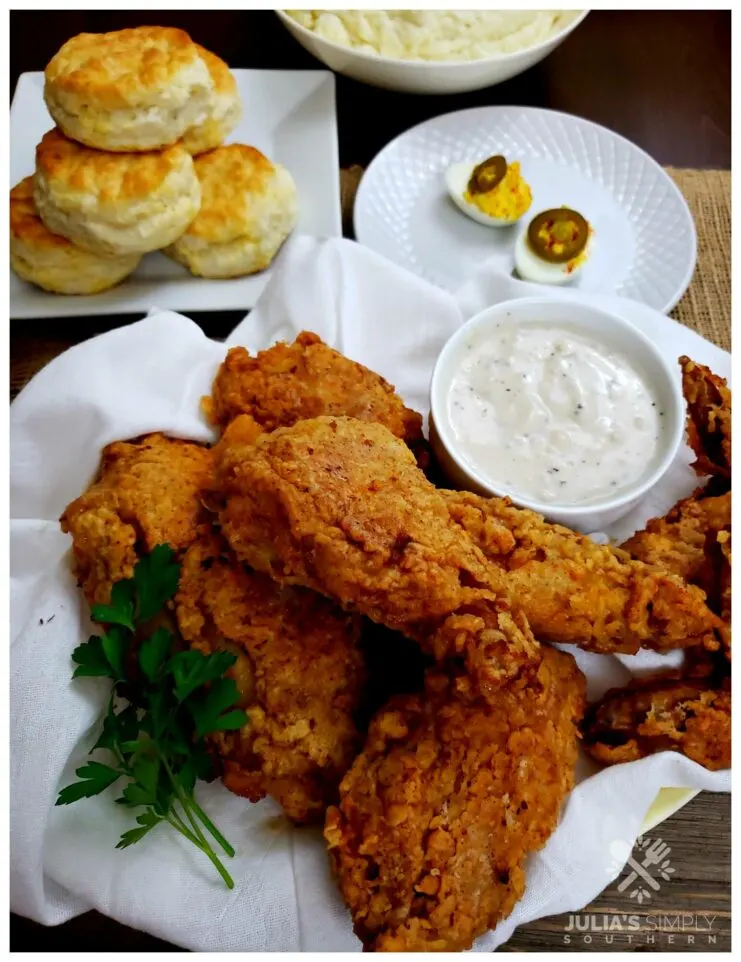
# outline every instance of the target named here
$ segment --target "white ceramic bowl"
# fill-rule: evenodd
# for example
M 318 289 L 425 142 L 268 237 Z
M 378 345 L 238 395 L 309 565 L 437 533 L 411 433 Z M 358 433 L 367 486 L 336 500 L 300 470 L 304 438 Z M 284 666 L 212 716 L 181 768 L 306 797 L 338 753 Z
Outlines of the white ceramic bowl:
M 509 496 L 514 503 L 542 514 L 550 520 L 585 533 L 599 532 L 628 512 L 660 480 L 674 460 L 682 442 L 684 430 L 684 408 L 679 371 L 671 369 L 658 349 L 643 333 L 621 318 L 571 299 L 550 299 L 546 297 L 530 297 L 504 302 L 489 308 L 474 316 L 455 333 L 444 346 L 437 360 L 431 382 L 430 413 L 430 438 L 433 450 L 444 472 L 455 486 L 487 496 Z M 665 413 L 663 444 L 652 468 L 631 487 L 614 498 L 581 506 L 540 503 L 496 488 L 459 449 L 448 419 L 448 394 L 452 378 L 471 334 L 494 326 L 506 319 L 508 323 L 564 326 L 600 341 L 609 348 L 620 352 L 652 387 Z
M 525 71 L 548 56 L 581 22 L 589 11 L 580 11 L 553 36 L 538 44 L 515 52 L 473 61 L 417 61 L 397 59 L 363 52 L 326 40 L 302 26 L 280 9 L 277 14 L 287 29 L 302 46 L 333 70 L 368 84 L 404 92 L 434 94 L 467 92 L 500 83 Z

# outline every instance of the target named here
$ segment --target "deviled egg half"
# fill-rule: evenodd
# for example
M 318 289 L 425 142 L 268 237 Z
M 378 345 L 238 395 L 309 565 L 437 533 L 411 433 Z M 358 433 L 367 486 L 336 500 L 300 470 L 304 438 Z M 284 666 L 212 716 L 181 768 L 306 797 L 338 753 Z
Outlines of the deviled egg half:
M 530 187 L 521 175 L 519 162 L 508 163 L 502 155 L 495 155 L 478 164 L 466 161 L 453 164 L 447 169 L 445 177 L 448 193 L 460 210 L 477 222 L 488 226 L 501 227 L 512 225 L 526 213 L 533 201 Z
M 573 279 L 583 267 L 588 259 L 592 242 L 593 230 L 583 215 L 567 207 L 544 210 L 535 216 L 526 229 L 522 231 L 515 244 L 515 266 L 518 274 L 523 280 L 546 284 L 561 285 Z

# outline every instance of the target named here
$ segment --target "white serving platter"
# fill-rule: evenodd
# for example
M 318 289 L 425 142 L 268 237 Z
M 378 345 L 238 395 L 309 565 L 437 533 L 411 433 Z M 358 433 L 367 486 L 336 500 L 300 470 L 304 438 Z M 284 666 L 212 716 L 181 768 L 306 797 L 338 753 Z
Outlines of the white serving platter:
M 301 213 L 297 231 L 318 236 L 341 236 L 338 149 L 334 74 L 324 70 L 259 70 L 234 69 L 243 105 L 243 118 L 227 142 L 244 142 L 256 147 L 272 160 L 284 164 L 296 180 Z M 209 311 L 247 309 L 255 305 L 270 276 L 270 270 L 248 277 L 223 280 L 210 280 L 193 277 L 186 269 L 158 253 L 146 255 L 137 270 L 118 287 L 98 295 L 70 296 L 47 293 L 21 280 L 10 271 L 10 319 L 144 313 L 155 307 L 184 311 Z M 10 119 L 10 187 L 34 171 L 35 145 L 53 124 L 43 101 L 43 73 L 24 73 L 19 80 L 12 103 Z

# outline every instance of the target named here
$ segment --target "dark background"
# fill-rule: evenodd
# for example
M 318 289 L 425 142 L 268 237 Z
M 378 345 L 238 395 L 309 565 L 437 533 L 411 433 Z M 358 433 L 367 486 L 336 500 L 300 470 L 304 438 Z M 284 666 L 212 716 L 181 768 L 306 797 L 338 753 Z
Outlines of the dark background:
M 730 62 L 730 11 L 648 11 L 622 12 L 594 11 L 551 56 L 522 75 L 497 86 L 467 94 L 427 97 L 379 90 L 342 77 L 337 78 L 338 117 L 341 165 L 367 164 L 389 139 L 411 126 L 440 113 L 481 105 L 512 104 L 545 107 L 580 115 L 617 131 L 647 150 L 661 164 L 683 167 L 730 168 Z M 272 11 L 150 11 L 15 11 L 10 14 L 10 68 L 12 92 L 20 72 L 42 70 L 64 40 L 81 31 L 99 32 L 155 22 L 185 28 L 196 41 L 223 57 L 232 67 L 312 69 L 323 67 L 289 35 Z
M 504 84 L 468 94 L 424 97 L 380 90 L 337 76 L 337 97 L 341 165 L 366 164 L 394 136 L 413 125 L 441 113 L 479 105 L 510 104 L 545 107 L 579 115 L 609 127 L 638 144 L 662 164 L 684 167 L 731 169 L 731 84 L 730 71 L 731 20 L 729 11 L 598 11 L 591 14 L 548 59 Z M 63 42 L 80 31 L 98 32 L 151 23 L 180 26 L 234 67 L 312 69 L 324 67 L 294 41 L 271 11 L 213 11 L 183 12 L 159 11 L 15 11 L 10 14 L 10 95 L 21 72 L 41 70 Z M 726 815 L 700 798 L 662 826 L 663 838 L 687 839 L 678 875 L 666 894 L 669 899 L 685 886 L 686 912 L 711 903 L 716 892 L 730 892 L 730 853 L 724 826 L 730 816 L 730 805 L 716 797 Z M 11 915 L 11 951 L 157 951 L 173 947 L 92 913 L 51 930 Z M 49 335 L 51 328 L 74 327 L 75 341 L 126 321 L 120 318 L 23 322 L 24 336 Z M 508 946 L 510 950 L 558 948 L 558 937 L 544 939 L 542 923 L 519 929 Z M 211 337 L 226 333 L 244 313 L 193 315 Z M 613 886 L 591 909 L 604 911 L 617 902 Z M 706 847 L 713 840 L 712 853 L 702 852 L 698 838 L 704 834 Z M 729 931 L 717 949 L 731 949 Z

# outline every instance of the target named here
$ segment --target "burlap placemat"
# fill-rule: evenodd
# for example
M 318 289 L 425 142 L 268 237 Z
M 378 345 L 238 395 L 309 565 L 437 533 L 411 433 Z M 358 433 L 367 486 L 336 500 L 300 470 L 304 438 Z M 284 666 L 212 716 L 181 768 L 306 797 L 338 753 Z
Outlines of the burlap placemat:
M 731 349 L 730 213 L 731 172 L 688 170 L 667 168 L 686 198 L 695 219 L 699 242 L 697 267 L 689 289 L 673 313 L 674 317 L 726 350 Z M 95 332 L 90 319 L 83 321 L 62 318 L 37 326 L 31 321 L 11 321 L 10 376 L 11 397 L 15 395 L 34 374 L 56 355 Z M 353 200 L 362 174 L 362 168 L 355 166 L 341 172 L 341 194 L 345 234 L 351 234 Z
M 671 315 L 676 319 L 726 350 L 731 350 L 731 260 L 730 250 L 731 176 L 730 171 L 681 169 L 667 167 L 667 171 L 675 181 L 685 197 L 695 220 L 698 237 L 698 257 L 696 269 L 690 287 Z M 344 231 L 347 235 L 351 230 L 353 201 L 364 170 L 358 165 L 341 172 L 341 193 Z
M 726 350 L 731 351 L 731 171 L 708 171 L 666 168 L 675 181 L 685 197 L 695 220 L 698 239 L 698 256 L 696 269 L 690 287 L 671 315 L 675 318 Z

